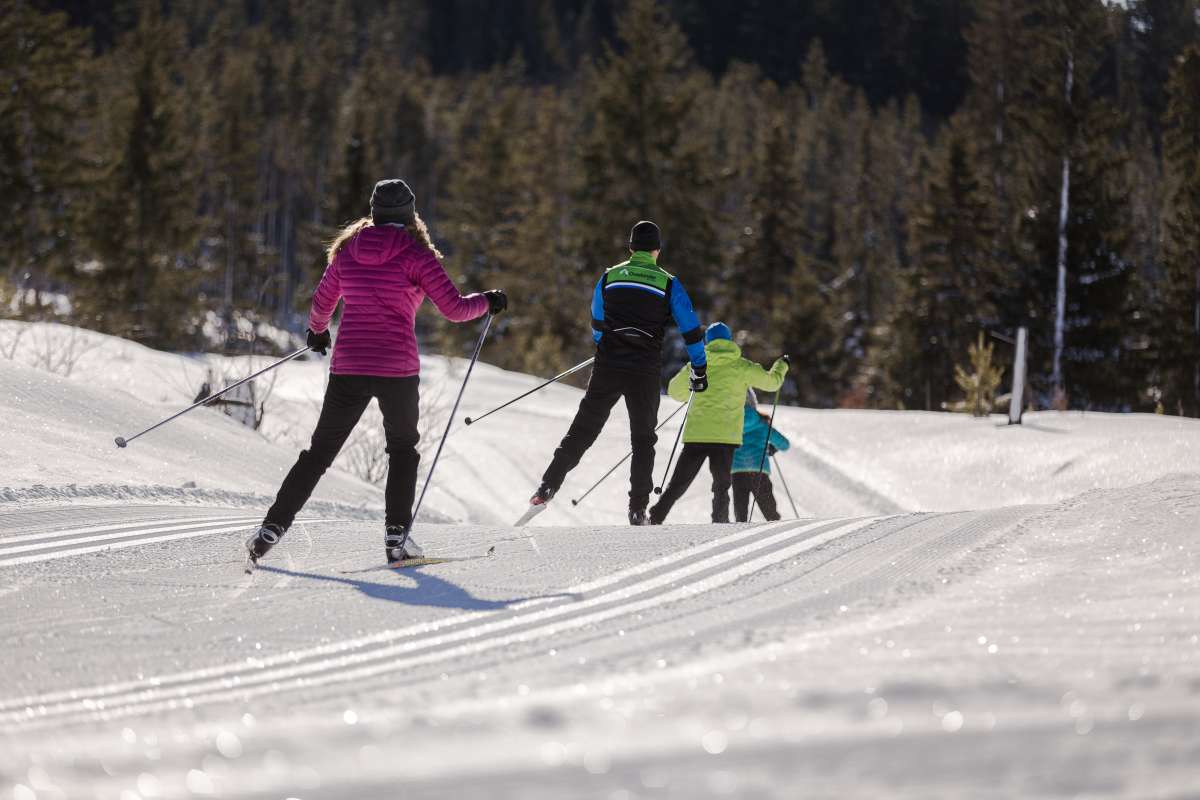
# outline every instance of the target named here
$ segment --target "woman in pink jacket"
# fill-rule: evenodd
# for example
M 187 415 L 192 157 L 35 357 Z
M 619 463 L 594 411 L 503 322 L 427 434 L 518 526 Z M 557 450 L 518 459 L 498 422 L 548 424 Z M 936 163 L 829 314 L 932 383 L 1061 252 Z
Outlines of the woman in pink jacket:
M 258 532 L 246 544 L 253 563 L 282 538 L 349 436 L 372 398 L 376 398 L 383 415 L 389 465 L 386 487 L 385 549 L 389 561 L 420 556 L 420 549 L 409 535 L 418 464 L 418 391 L 420 364 L 414 328 L 416 312 L 427 295 L 445 318 L 459 323 L 504 310 L 508 299 L 500 289 L 462 297 L 440 264 L 440 255 L 416 211 L 414 194 L 401 179 L 378 181 L 371 195 L 371 214 L 345 227 L 328 248 L 328 265 L 313 298 L 309 320 L 308 345 L 323 355 L 332 344 L 328 326 L 340 299 L 345 304 L 321 413 L 309 448 L 303 451 L 284 481 Z

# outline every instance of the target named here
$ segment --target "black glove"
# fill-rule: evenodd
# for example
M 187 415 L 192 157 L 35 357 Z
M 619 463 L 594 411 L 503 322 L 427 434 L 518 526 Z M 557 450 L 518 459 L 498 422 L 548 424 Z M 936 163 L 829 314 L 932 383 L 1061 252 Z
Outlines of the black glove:
M 328 329 L 322 332 L 317 333 L 308 328 L 307 333 L 307 345 L 313 351 L 325 356 L 332 343 L 331 335 Z
M 768 444 L 767 449 L 767 453 L 769 457 L 775 456 L 778 451 L 776 447 L 772 444 Z
M 783 354 L 776 360 L 780 360 L 790 365 L 790 356 L 787 354 Z
M 690 385 L 692 391 L 698 393 L 706 391 L 708 387 L 708 382 L 706 374 L 706 364 L 698 367 L 694 366 L 691 368 Z
M 489 303 L 489 313 L 495 315 L 507 309 L 508 305 L 507 297 L 503 290 L 496 289 L 483 292 Z

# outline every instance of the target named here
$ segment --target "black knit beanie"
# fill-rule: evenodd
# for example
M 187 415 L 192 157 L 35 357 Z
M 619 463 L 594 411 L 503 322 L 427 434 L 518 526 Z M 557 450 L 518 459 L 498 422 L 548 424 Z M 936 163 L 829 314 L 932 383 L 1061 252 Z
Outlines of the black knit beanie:
M 412 223 L 415 217 L 415 197 L 408 185 L 401 179 L 385 179 L 376 183 L 370 199 L 372 221 L 376 224 L 399 223 L 407 225 Z
M 633 251 L 652 251 L 661 249 L 661 233 L 659 227 L 651 221 L 645 220 L 636 223 L 633 227 L 630 234 L 629 249 Z

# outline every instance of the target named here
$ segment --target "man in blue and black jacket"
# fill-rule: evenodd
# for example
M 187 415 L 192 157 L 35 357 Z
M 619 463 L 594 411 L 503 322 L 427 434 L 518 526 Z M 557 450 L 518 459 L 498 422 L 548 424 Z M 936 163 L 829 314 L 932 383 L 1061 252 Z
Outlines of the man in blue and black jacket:
M 575 467 L 599 435 L 617 401 L 624 397 L 630 420 L 632 451 L 629 521 L 636 525 L 646 524 L 646 510 L 653 485 L 652 475 L 657 438 L 655 431 L 660 400 L 661 348 L 669 322 L 673 319 L 683 337 L 691 363 L 691 388 L 699 393 L 707 389 L 706 364 L 702 329 L 684 285 L 656 264 L 661 247 L 661 231 L 652 221 L 639 221 L 630 232 L 630 259 L 607 270 L 594 289 L 591 313 L 596 356 L 589 385 L 572 425 L 557 449 L 537 491 L 531 499 L 531 512 L 539 511 L 554 497 L 569 471 Z

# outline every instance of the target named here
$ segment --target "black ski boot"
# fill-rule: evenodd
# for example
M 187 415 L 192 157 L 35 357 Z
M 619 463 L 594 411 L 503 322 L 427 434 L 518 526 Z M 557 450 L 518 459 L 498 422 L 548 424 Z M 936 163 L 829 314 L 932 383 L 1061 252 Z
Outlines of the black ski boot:
M 279 542 L 286 529 L 273 522 L 264 522 L 255 534 L 247 540 L 246 545 L 248 553 L 248 559 L 246 565 L 246 572 L 250 574 L 257 565 L 258 559 L 265 555 L 273 546 Z
M 411 537 L 409 527 L 396 525 L 385 526 L 385 553 L 387 562 L 391 563 L 423 557 L 423 551 Z
M 628 513 L 628 517 L 630 525 L 635 526 L 640 526 L 652 524 L 645 510 L 631 510 Z

